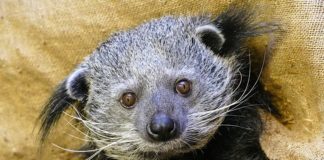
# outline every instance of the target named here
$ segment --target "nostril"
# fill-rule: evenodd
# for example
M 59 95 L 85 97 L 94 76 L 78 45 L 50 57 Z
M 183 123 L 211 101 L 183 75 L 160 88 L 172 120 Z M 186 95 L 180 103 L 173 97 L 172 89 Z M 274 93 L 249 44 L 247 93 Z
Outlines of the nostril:
M 159 113 L 153 116 L 151 123 L 147 126 L 148 133 L 150 136 L 152 138 L 156 140 L 165 141 L 170 139 L 174 137 L 176 130 L 176 125 L 174 121 L 167 115 L 163 113 Z

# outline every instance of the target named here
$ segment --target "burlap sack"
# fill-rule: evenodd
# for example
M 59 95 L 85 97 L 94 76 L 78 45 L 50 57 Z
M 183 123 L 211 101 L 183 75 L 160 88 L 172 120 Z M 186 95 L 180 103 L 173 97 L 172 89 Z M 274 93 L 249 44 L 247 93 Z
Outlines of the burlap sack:
M 209 0 L 137 1 L 132 0 L 112 1 L 99 0 L 95 1 L 61 0 L 44 0 L 40 1 L 22 0 L 0 0 L 0 159 L 7 159 L 14 160 L 19 159 L 30 160 L 41 159 L 48 160 L 79 159 L 77 155 L 62 150 L 52 145 L 53 143 L 62 147 L 73 149 L 77 148 L 83 141 L 70 135 L 81 137 L 83 136 L 70 126 L 66 118 L 62 120 L 50 138 L 42 158 L 38 157 L 37 150 L 38 144 L 36 138 L 35 121 L 42 105 L 56 84 L 65 77 L 81 59 L 93 51 L 98 43 L 106 39 L 112 32 L 123 29 L 131 28 L 147 20 L 165 15 L 194 15 L 207 12 L 216 15 L 231 2 L 225 0 L 213 1 Z M 324 159 L 324 146 L 323 142 L 324 130 L 323 122 L 324 90 L 324 6 L 323 0 L 267 1 L 262 0 L 256 4 L 260 10 L 270 17 L 281 22 L 286 32 L 280 36 L 272 58 L 264 73 L 263 79 L 266 83 L 267 89 L 275 95 L 275 100 L 284 116 L 281 122 L 268 115 L 264 115 L 266 129 L 262 139 L 263 148 L 272 159 Z M 252 4 L 258 1 L 251 1 Z

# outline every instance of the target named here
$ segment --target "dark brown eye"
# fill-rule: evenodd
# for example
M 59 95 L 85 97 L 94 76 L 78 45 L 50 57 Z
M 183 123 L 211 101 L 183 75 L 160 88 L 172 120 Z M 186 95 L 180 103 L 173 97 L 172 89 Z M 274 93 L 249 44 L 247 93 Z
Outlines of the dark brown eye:
M 183 79 L 176 82 L 176 84 L 175 88 L 176 88 L 177 93 L 184 95 L 186 95 L 190 92 L 191 88 L 191 82 L 186 79 Z
M 120 101 L 121 101 L 121 103 L 124 107 L 128 109 L 133 108 L 133 104 L 134 105 L 136 101 L 136 97 L 135 93 L 131 92 L 127 92 L 123 94 Z

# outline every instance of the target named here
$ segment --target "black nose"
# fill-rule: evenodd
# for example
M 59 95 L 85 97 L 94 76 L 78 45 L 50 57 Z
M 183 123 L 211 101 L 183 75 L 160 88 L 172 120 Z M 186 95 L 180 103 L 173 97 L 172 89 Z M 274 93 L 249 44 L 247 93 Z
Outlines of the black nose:
M 171 139 L 174 138 L 176 131 L 176 125 L 174 121 L 167 115 L 163 113 L 157 113 L 159 114 L 155 114 L 152 119 L 150 124 L 147 127 L 147 131 L 149 136 L 153 139 L 159 141 L 166 141 Z

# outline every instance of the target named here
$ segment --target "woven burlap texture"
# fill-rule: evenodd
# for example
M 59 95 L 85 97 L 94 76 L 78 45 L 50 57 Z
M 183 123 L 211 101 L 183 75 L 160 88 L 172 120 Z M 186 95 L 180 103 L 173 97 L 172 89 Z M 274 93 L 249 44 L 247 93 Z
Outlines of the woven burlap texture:
M 88 0 L 83 1 L 73 0 L 44 0 L 40 1 L 20 0 L 0 0 L 0 7 L 0 159 L 16 160 L 20 159 L 29 160 L 41 159 L 48 160 L 67 160 L 80 159 L 77 155 L 62 150 L 50 144 L 54 143 L 65 148 L 76 148 L 83 142 L 68 135 L 72 134 L 81 137 L 83 136 L 74 129 L 63 118 L 49 140 L 42 158 L 37 154 L 37 126 L 35 122 L 42 105 L 57 83 L 65 77 L 82 59 L 93 51 L 98 44 L 104 40 L 113 32 L 120 30 L 131 28 L 145 21 L 165 15 L 195 15 L 203 13 L 209 13 L 216 15 L 232 2 L 224 0 L 190 0 L 186 1 L 176 0 L 143 1 L 127 0 L 120 1 Z M 323 159 L 324 137 L 323 115 L 324 105 L 324 2 L 320 0 L 312 0 L 258 1 L 248 1 L 256 5 L 264 14 L 281 23 L 285 32 L 280 34 L 271 59 L 263 75 L 263 80 L 266 84 L 266 88 L 275 95 L 275 100 L 284 116 L 283 120 L 278 120 L 269 115 L 264 114 L 265 130 L 261 140 L 263 147 L 271 159 Z

